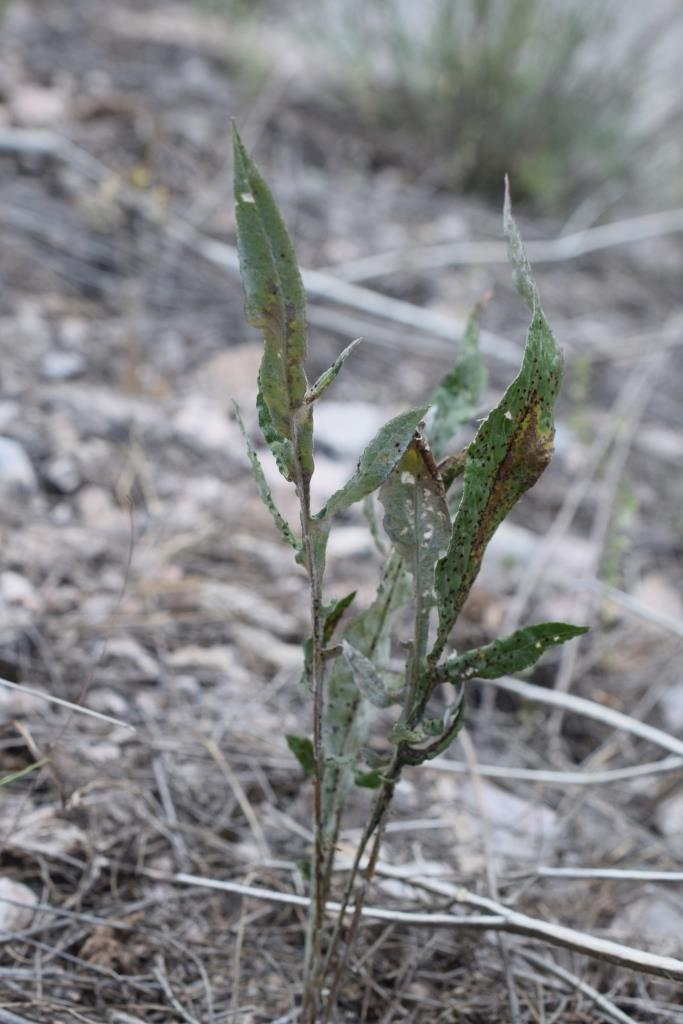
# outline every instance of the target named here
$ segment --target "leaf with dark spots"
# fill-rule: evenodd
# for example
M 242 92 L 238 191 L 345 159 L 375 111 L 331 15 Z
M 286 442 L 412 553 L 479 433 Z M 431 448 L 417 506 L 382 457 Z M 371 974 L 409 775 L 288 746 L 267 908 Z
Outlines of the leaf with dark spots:
M 385 510 L 383 525 L 396 551 L 403 559 L 412 576 L 415 611 L 415 679 L 420 672 L 426 651 L 430 612 L 434 602 L 434 569 L 438 558 L 448 546 L 451 526 L 444 486 L 431 450 L 418 433 L 411 441 L 407 449 L 380 489 L 379 499 Z
M 434 682 L 448 681 L 457 684 L 474 678 L 495 679 L 508 674 L 521 671 L 535 664 L 547 650 L 587 632 L 588 627 L 553 622 L 521 628 L 508 636 L 498 639 L 487 645 L 448 659 L 436 668 L 433 674 Z
M 409 445 L 427 409 L 426 407 L 402 413 L 384 425 L 362 453 L 355 472 L 348 482 L 330 498 L 324 508 L 316 515 L 315 519 L 321 519 L 343 510 L 364 498 L 382 485 L 402 457 Z
M 455 517 L 449 547 L 436 569 L 436 585 L 439 614 L 439 630 L 431 660 L 437 660 L 477 576 L 486 547 L 496 529 L 522 495 L 538 480 L 552 457 L 554 432 L 553 411 L 561 380 L 562 364 L 561 354 L 538 301 L 538 296 L 514 222 L 506 205 L 506 223 L 518 287 L 525 298 L 532 303 L 533 317 L 529 328 L 521 369 L 500 402 L 483 423 L 467 452 L 461 500 Z
M 240 269 L 246 295 L 246 314 L 249 322 L 261 330 L 264 340 L 264 351 L 259 374 L 259 387 L 267 413 L 260 409 L 260 420 L 267 423 L 269 445 L 279 445 L 278 465 L 285 468 L 288 480 L 293 478 L 293 469 L 289 459 L 283 454 L 283 440 L 291 443 L 304 480 L 309 480 L 313 470 L 311 413 L 304 401 L 308 385 L 304 368 L 306 344 L 305 298 L 301 277 L 290 237 L 269 189 L 234 128 L 233 132 L 234 188 Z

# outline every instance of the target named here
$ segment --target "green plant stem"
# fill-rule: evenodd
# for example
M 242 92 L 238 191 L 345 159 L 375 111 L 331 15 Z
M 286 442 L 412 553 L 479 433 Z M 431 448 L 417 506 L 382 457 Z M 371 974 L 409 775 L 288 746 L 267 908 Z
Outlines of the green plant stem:
M 311 666 L 311 686 L 313 693 L 313 744 L 315 767 L 313 782 L 314 792 L 314 816 L 313 895 L 308 922 L 305 961 L 302 1021 L 314 1024 L 317 1008 L 316 980 L 321 953 L 322 934 L 327 893 L 325 889 L 325 857 L 323 847 L 322 806 L 322 785 L 324 766 L 322 743 L 322 726 L 324 679 L 322 595 L 321 574 L 318 570 L 312 534 L 313 526 L 310 505 L 310 485 L 299 458 L 296 465 L 297 474 L 296 485 L 300 500 L 302 536 L 309 587 L 312 637 Z

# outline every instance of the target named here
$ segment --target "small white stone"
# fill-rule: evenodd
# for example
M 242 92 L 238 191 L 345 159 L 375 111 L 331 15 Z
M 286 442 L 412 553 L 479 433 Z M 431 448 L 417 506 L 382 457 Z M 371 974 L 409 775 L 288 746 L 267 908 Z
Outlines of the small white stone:
M 68 380 L 78 378 L 85 372 L 86 364 L 84 357 L 78 351 L 69 351 L 53 350 L 46 354 L 41 365 L 41 375 L 48 380 Z
M 32 922 L 34 913 L 33 909 L 38 901 L 36 894 L 26 885 L 6 877 L 0 877 L 0 932 L 18 932 L 28 927 Z M 15 902 L 5 902 L 7 899 Z M 17 906 L 20 902 L 24 906 Z
M 0 437 L 0 492 L 4 493 L 21 492 L 34 492 L 37 488 L 37 479 L 32 465 L 22 445 L 14 439 L 6 437 Z

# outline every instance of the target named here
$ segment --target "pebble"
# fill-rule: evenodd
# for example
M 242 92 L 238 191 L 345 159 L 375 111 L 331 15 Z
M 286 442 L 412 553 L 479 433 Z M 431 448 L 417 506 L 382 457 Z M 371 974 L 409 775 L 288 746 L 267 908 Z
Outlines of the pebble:
M 683 731 L 683 679 L 666 687 L 663 691 L 660 697 L 659 702 L 665 724 L 667 730 L 677 733 Z
M 616 915 L 609 932 L 619 941 L 633 943 L 639 946 L 648 948 L 662 956 L 680 956 L 683 952 L 683 900 L 669 890 L 665 891 L 652 886 L 642 888 L 641 894 Z
M 22 606 L 30 610 L 40 610 L 42 606 L 35 589 L 30 581 L 23 576 L 10 570 L 0 573 L 0 595 L 7 604 Z
M 86 362 L 84 358 L 79 352 L 73 351 L 52 350 L 44 356 L 41 366 L 41 375 L 48 380 L 58 381 L 75 379 L 83 375 L 86 369 Z
M 38 901 L 38 897 L 28 886 L 7 877 L 0 877 L 0 932 L 20 932 L 31 924 L 33 917 L 33 909 Z M 5 900 L 16 901 L 11 903 Z M 23 906 L 17 906 L 20 902 Z
M 661 833 L 670 840 L 680 840 L 683 836 L 683 792 L 675 792 L 658 805 L 655 817 L 657 825 Z
M 4 494 L 20 492 L 31 493 L 36 491 L 38 484 L 36 475 L 29 458 L 21 444 L 12 438 L 0 437 L 0 493 Z
M 43 469 L 43 478 L 50 488 L 60 494 L 72 494 L 78 489 L 82 481 L 79 467 L 75 459 L 68 455 L 53 458 Z

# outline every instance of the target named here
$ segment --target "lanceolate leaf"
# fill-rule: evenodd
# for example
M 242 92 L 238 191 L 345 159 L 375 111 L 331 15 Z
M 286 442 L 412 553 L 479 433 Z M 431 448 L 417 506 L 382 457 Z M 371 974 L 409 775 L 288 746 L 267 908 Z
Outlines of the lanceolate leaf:
M 422 408 L 400 414 L 383 426 L 362 454 L 355 473 L 343 488 L 335 492 L 315 518 L 321 519 L 349 507 L 377 489 L 386 479 L 399 461 L 409 445 L 417 428 L 427 409 Z
M 487 374 L 479 347 L 479 320 L 484 304 L 479 302 L 470 314 L 463 337 L 458 359 L 454 367 L 442 380 L 431 396 L 431 408 L 426 423 L 427 434 L 436 458 L 441 458 L 448 442 L 464 424 L 476 414 L 486 384 Z
M 334 634 L 336 628 L 344 612 L 351 604 L 355 598 L 357 592 L 352 590 L 349 594 L 325 607 L 324 614 L 323 642 L 326 644 L 330 642 Z
M 496 640 L 485 646 L 469 651 L 458 657 L 449 658 L 434 671 L 434 681 L 465 682 L 473 678 L 492 679 L 523 670 L 535 664 L 546 650 L 587 632 L 588 628 L 561 623 L 551 622 L 521 628 L 507 637 Z
M 385 708 L 400 702 L 403 696 L 402 686 L 404 682 L 403 677 L 388 677 L 379 670 L 373 662 L 344 639 L 342 643 L 343 656 L 351 670 L 355 684 L 363 697 L 376 707 Z
M 233 129 L 234 187 L 241 275 L 246 293 L 246 318 L 264 334 L 264 351 L 259 377 L 260 389 L 270 422 L 271 436 L 282 447 L 280 438 L 290 442 L 306 480 L 313 472 L 311 415 L 304 402 L 307 386 L 304 364 L 306 350 L 305 300 L 303 286 L 291 240 L 268 187 L 242 144 L 238 131 Z M 286 466 L 290 480 L 294 475 L 294 468 L 280 452 L 279 464 Z
M 510 214 L 508 200 L 505 219 L 518 289 L 531 305 L 532 317 L 520 372 L 501 400 L 482 425 L 468 450 L 461 501 L 455 518 L 449 548 L 436 570 L 436 585 L 439 614 L 439 630 L 433 656 L 435 661 L 441 651 L 478 573 L 486 547 L 496 529 L 517 501 L 538 479 L 550 460 L 553 449 L 553 407 L 560 385 L 562 364 L 561 355 L 542 311 L 518 233 Z
M 306 394 L 306 401 L 310 403 L 318 399 L 323 392 L 336 378 L 346 360 L 362 339 L 357 338 L 346 347 L 332 365 L 322 373 L 316 382 L 308 390 Z
M 249 439 L 237 404 L 233 403 L 237 421 L 244 438 L 254 477 L 261 500 L 271 513 L 276 526 L 282 537 L 285 541 L 298 551 L 300 546 L 289 525 L 280 512 L 275 503 L 258 456 Z

